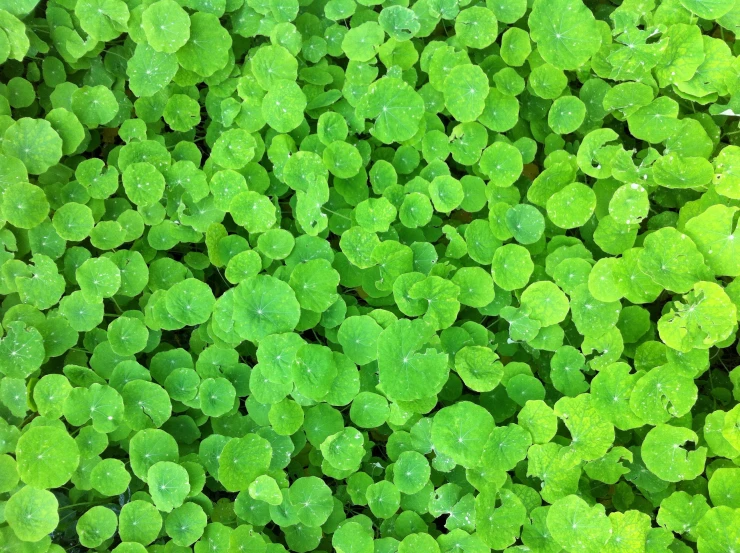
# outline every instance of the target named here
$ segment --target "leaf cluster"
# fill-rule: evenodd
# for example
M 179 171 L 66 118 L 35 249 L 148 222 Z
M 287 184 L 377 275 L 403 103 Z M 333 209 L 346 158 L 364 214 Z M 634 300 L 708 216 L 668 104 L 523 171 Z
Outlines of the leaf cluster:
M 116 553 L 490 553 L 730 553 L 740 550 L 740 358 L 736 339 L 740 314 L 740 41 L 739 0 L 0 0 L 0 550 L 15 553 L 107 552 Z

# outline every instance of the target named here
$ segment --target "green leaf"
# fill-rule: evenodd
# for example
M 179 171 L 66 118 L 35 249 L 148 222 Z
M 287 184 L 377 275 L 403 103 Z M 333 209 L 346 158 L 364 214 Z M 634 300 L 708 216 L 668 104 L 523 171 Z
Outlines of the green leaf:
M 146 8 L 141 15 L 141 24 L 148 43 L 155 51 L 171 54 L 175 53 L 187 43 L 190 36 L 191 21 L 188 15 L 175 0 L 158 0 Z
M 297 350 L 291 368 L 292 377 L 299 392 L 303 395 L 316 401 L 320 400 L 328 394 L 338 370 L 334 356 L 329 348 L 315 344 L 305 344 Z
M 436 450 L 443 454 L 448 456 L 456 463 L 468 468 L 473 468 L 481 464 L 481 458 L 489 436 L 493 430 L 494 424 L 492 416 L 483 408 L 470 402 L 463 401 L 442 409 L 435 414 L 432 426 L 432 441 Z
M 88 510 L 77 522 L 76 530 L 82 545 L 91 548 L 97 547 L 115 534 L 118 524 L 118 520 L 116 514 L 109 508 L 102 506 L 95 506 Z
M 421 24 L 416 13 L 410 9 L 399 5 L 385 7 L 381 12 L 378 18 L 378 22 L 385 32 L 394 39 L 398 41 L 403 41 L 411 39 L 421 28 Z
M 190 35 L 187 42 L 176 52 L 178 63 L 185 69 L 203 77 L 209 77 L 221 69 L 227 64 L 232 40 L 230 34 L 223 28 L 215 15 L 201 12 L 197 12 L 190 17 Z
M 331 491 L 327 485 L 320 479 L 315 477 L 305 477 L 297 479 L 290 487 L 289 496 L 291 504 L 296 507 L 296 513 L 298 518 L 301 523 L 309 527 L 317 527 L 322 525 L 326 522 L 334 507 L 332 499 Z
M 672 84 L 690 80 L 704 60 L 705 55 L 701 33 L 698 27 L 683 23 L 675 23 L 669 27 L 660 40 L 665 41 L 666 46 L 655 70 L 659 85 L 663 87 Z
M 571 294 L 571 309 L 573 317 L 573 321 L 581 334 L 596 338 L 602 336 L 617 324 L 621 310 L 621 305 L 619 301 L 605 302 L 596 299 L 590 292 L 588 285 L 581 283 Z
M 511 185 L 518 179 L 522 172 L 523 168 L 522 156 L 518 149 L 513 145 L 502 142 L 496 142 L 483 151 L 480 162 L 481 169 L 489 178 L 491 183 L 497 186 L 503 187 L 507 187 Z
M 586 106 L 579 98 L 572 96 L 563 96 L 554 101 L 548 113 L 548 125 L 558 134 L 568 134 L 574 132 L 580 127 L 584 120 L 586 115 Z
M 603 418 L 597 408 L 592 402 L 590 394 L 581 394 L 574 398 L 563 397 L 554 406 L 555 412 L 569 430 L 571 437 L 571 442 L 570 446 L 583 460 L 590 461 L 597 459 L 605 455 L 614 442 L 614 429 L 611 423 Z
M 300 318 L 300 305 L 291 286 L 273 277 L 266 275 L 258 275 L 242 281 L 236 288 L 234 293 L 233 316 L 234 329 L 243 339 L 256 341 L 270 334 L 292 331 L 296 326 Z
M 110 323 L 108 327 L 108 339 L 115 354 L 124 356 L 133 355 L 145 349 L 149 338 L 149 333 L 143 322 L 138 319 L 131 317 L 119 317 Z
M 410 298 L 427 304 L 424 320 L 434 329 L 443 329 L 452 325 L 460 309 L 460 303 L 458 299 L 460 292 L 460 287 L 452 282 L 437 276 L 430 276 L 410 287 L 408 294 Z
M 537 242 L 543 234 L 545 225 L 544 218 L 538 209 L 528 204 L 518 204 L 506 210 L 505 219 L 507 229 L 520 244 L 528 245 Z
M 678 482 L 682 480 L 692 480 L 703 471 L 706 458 L 706 447 L 700 447 L 688 452 L 683 446 L 688 442 L 697 443 L 698 437 L 694 432 L 687 428 L 664 425 L 657 425 L 648 432 L 641 446 L 642 458 L 648 470 L 662 480 L 670 482 Z
M 740 534 L 737 529 L 737 524 L 740 517 L 737 510 L 724 506 L 712 508 L 699 522 L 697 533 L 698 538 L 697 543 L 702 552 L 713 553 L 718 553 L 722 551 L 727 551 L 740 545 Z
M 83 30 L 95 40 L 104 42 L 111 41 L 127 30 L 127 23 L 130 16 L 128 6 L 121 0 L 79 0 L 75 5 L 75 13 Z
M 35 488 L 29 485 L 12 495 L 5 506 L 5 518 L 17 537 L 25 542 L 37 542 L 55 530 L 59 522 L 58 507 L 58 502 L 55 496 L 49 491 Z
M 338 298 L 337 289 L 340 279 L 339 273 L 331 267 L 330 263 L 324 259 L 314 259 L 298 265 L 291 274 L 290 284 L 302 309 L 321 313 L 327 310 Z
M 98 302 L 103 298 L 111 297 L 119 290 L 121 283 L 121 274 L 119 268 L 108 258 L 104 257 L 88 259 L 77 268 L 75 275 L 78 284 L 86 300 L 93 302 Z
M 684 228 L 687 235 L 694 242 L 712 271 L 717 275 L 735 276 L 740 274 L 740 266 L 738 262 L 738 246 L 735 242 L 740 242 L 740 238 L 737 234 L 737 226 L 733 224 L 736 208 L 719 205 L 713 205 L 699 215 L 688 220 Z
M 22 321 L 14 321 L 6 325 L 6 334 L 0 341 L 0 369 L 7 377 L 25 379 L 40 367 L 45 357 L 45 351 L 43 337 L 35 327 L 27 327 Z
M 687 534 L 693 538 L 696 536 L 696 526 L 703 517 L 710 509 L 704 496 L 698 494 L 693 496 L 684 491 L 679 491 L 672 494 L 661 502 L 657 519 L 660 524 L 669 530 L 682 534 Z
M 528 312 L 529 317 L 540 322 L 541 326 L 548 326 L 562 322 L 565 318 L 569 310 L 569 303 L 567 298 L 563 292 L 554 284 L 548 281 L 543 281 L 534 283 L 528 287 L 522 294 L 520 303 L 522 308 Z
M 434 333 L 433 327 L 423 321 L 400 319 L 387 327 L 378 337 L 378 368 L 380 384 L 383 388 L 383 392 L 392 400 L 410 401 L 435 395 L 443 388 L 448 376 L 447 355 L 424 346 Z
M 444 91 L 445 105 L 455 119 L 461 122 L 475 121 L 483 112 L 489 89 L 487 76 L 480 67 L 470 64 L 455 66 L 449 73 L 445 81 Z M 461 25 L 466 24 L 458 19 Z M 484 24 L 483 20 L 478 23 Z
M 262 100 L 262 115 L 269 126 L 279 132 L 289 132 L 299 126 L 303 120 L 303 112 L 307 104 L 306 96 L 295 82 L 284 79 L 275 81 Z
M 65 430 L 56 426 L 40 426 L 32 428 L 21 436 L 16 447 L 16 458 L 18 465 L 18 472 L 23 482 L 30 486 L 43 489 L 60 487 L 70 480 L 73 472 L 77 469 L 80 459 L 78 446 Z M 38 538 L 30 541 L 37 541 Z
M 498 426 L 494 428 L 489 437 L 482 458 L 482 466 L 485 470 L 504 471 L 512 470 L 520 461 L 526 457 L 528 448 L 532 443 L 532 436 L 522 427 L 513 423 L 506 426 Z
M 461 11 L 455 19 L 455 30 L 457 38 L 466 46 L 472 48 L 481 49 L 485 48 L 494 42 L 498 31 L 498 22 L 496 16 L 493 11 L 487 7 L 472 7 Z
M 601 35 L 593 15 L 587 7 L 579 0 L 536 0 L 528 20 L 532 39 L 537 45 L 543 59 L 557 68 L 570 70 L 577 69 L 587 62 L 598 50 L 601 45 Z
M 502 489 L 497 492 L 483 491 L 476 499 L 476 528 L 482 539 L 487 546 L 497 549 L 504 549 L 515 542 L 526 519 L 526 507 L 515 493 L 509 490 Z
M 718 468 L 712 475 L 709 481 L 709 494 L 713 505 L 718 506 L 722 505 L 737 509 L 738 507 L 738 483 L 737 479 L 738 473 L 738 469 L 728 468 Z
M 43 173 L 59 162 L 62 156 L 63 140 L 48 121 L 40 119 L 35 119 L 24 117 L 14 122 L 5 128 L 2 143 L 2 150 L 5 155 L 19 159 L 23 163 L 30 174 L 37 175 Z
M 581 497 L 570 495 L 553 503 L 547 514 L 547 527 L 555 541 L 567 550 L 579 552 L 595 552 L 600 550 L 609 540 L 612 531 L 610 522 L 605 514 L 603 505 L 599 504 L 590 507 Z
M 141 43 L 136 46 L 133 56 L 127 62 L 127 72 L 129 79 L 129 87 L 134 94 L 139 97 L 152 97 L 171 82 L 179 68 L 178 61 L 175 55 L 157 51 L 148 44 Z
M 654 100 L 649 104 L 640 108 L 628 117 L 629 130 L 636 138 L 653 143 L 659 143 L 666 140 L 678 130 L 678 122 L 677 117 L 679 110 L 679 104 L 670 98 L 661 97 Z
M 277 45 L 270 45 L 259 48 L 252 59 L 252 73 L 259 84 L 263 89 L 268 90 L 277 82 L 282 79 L 295 81 L 297 76 L 298 63 L 292 54 L 284 47 Z
M 151 466 L 148 471 L 147 479 L 151 496 L 158 510 L 168 512 L 181 505 L 190 491 L 189 477 L 187 471 L 178 464 L 166 461 L 162 461 Z
M 418 130 L 424 111 L 424 103 L 420 95 L 402 80 L 391 77 L 384 77 L 370 85 L 356 107 L 356 112 L 359 116 L 376 120 L 371 132 L 378 140 L 384 143 L 402 142 L 411 138 Z
M 366 316 L 351 316 L 344 320 L 339 329 L 337 337 L 339 342 L 342 346 L 344 352 L 351 360 L 359 365 L 364 365 L 373 361 L 378 357 L 378 350 L 377 346 L 379 337 L 383 329 L 372 317 Z
M 100 460 L 93 469 L 90 475 L 90 482 L 93 488 L 104 496 L 116 496 L 125 492 L 128 487 L 131 480 L 131 476 L 126 469 L 122 461 L 111 458 Z
M 597 205 L 597 197 L 591 188 L 581 183 L 572 183 L 550 196 L 546 205 L 548 217 L 557 226 L 564 229 L 576 228 L 584 225 L 591 217 Z
M 734 334 L 737 320 L 737 311 L 736 307 L 721 287 L 713 282 L 697 282 L 692 289 L 684 298 L 684 302 L 675 302 L 672 309 L 662 316 L 658 324 L 659 334 L 666 344 L 679 351 L 688 352 L 695 348 L 706 349 Z
M 199 504 L 191 502 L 188 502 L 172 510 L 168 515 L 165 521 L 165 529 L 168 535 L 176 545 L 183 547 L 189 546 L 195 542 L 203 535 L 207 522 L 207 516 Z
M 495 284 L 505 290 L 513 290 L 523 288 L 527 284 L 534 269 L 534 264 L 528 251 L 522 246 L 515 244 L 507 244 L 495 250 L 492 262 L 492 273 Z
M 102 85 L 95 86 L 84 86 L 74 91 L 71 100 L 71 108 L 82 124 L 91 129 L 111 122 L 118 112 L 119 108 L 118 102 L 112 91 Z M 96 0 L 94 1 L 117 2 L 124 4 L 121 0 Z
M 227 378 L 207 378 L 201 382 L 198 392 L 200 409 L 206 415 L 213 417 L 221 417 L 233 409 L 236 393 L 235 388 Z
M 393 516 L 400 506 L 401 495 L 399 490 L 391 482 L 385 481 L 381 481 L 367 486 L 366 495 L 371 512 L 378 518 L 387 519 Z
M 713 180 L 714 172 L 710 164 L 706 159 L 698 157 L 689 157 L 677 156 L 673 154 L 668 155 L 658 158 L 653 165 L 653 177 L 656 183 L 668 188 L 677 189 L 701 187 L 707 185 Z
M 378 47 L 384 42 L 384 34 L 383 30 L 379 24 L 373 21 L 367 21 L 350 30 L 345 34 L 340 47 L 350 60 L 360 62 L 367 62 L 374 58 Z
M 269 468 L 273 453 L 273 449 L 267 440 L 255 434 L 248 434 L 241 438 L 233 438 L 227 442 L 218 459 L 218 477 L 222 485 L 229 491 L 238 491 L 247 490 L 250 484 L 259 476 L 266 473 Z
M 127 542 L 134 542 L 142 545 L 148 545 L 156 539 L 162 527 L 162 518 L 155 506 L 148 502 L 143 500 L 136 500 L 125 504 L 121 509 L 119 516 L 119 534 L 122 541 Z
M 335 468 L 339 470 L 344 470 L 353 471 L 357 469 L 365 453 L 363 438 L 359 431 L 350 427 L 327 437 L 322 443 L 320 447 L 321 452 L 325 460 Z

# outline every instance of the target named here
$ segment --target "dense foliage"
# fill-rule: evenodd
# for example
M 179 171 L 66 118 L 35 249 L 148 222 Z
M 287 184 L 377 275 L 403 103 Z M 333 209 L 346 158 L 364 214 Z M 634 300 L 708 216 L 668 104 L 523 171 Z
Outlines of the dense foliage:
M 319 551 L 345 553 L 560 553 L 732 553 L 740 550 L 740 374 L 736 340 L 740 294 L 740 70 L 734 34 L 740 29 L 740 0 L 254 0 L 0 0 L 0 551 L 7 553 L 72 553 L 90 549 L 120 553 L 267 553 Z

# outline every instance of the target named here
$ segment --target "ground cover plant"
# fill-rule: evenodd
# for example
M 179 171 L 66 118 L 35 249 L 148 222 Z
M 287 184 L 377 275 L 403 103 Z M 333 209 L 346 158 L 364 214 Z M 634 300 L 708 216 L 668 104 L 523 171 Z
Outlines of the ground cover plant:
M 82 552 L 189 553 L 484 553 L 494 551 L 549 553 L 732 553 L 740 550 L 740 374 L 736 337 L 740 302 L 740 65 L 735 35 L 740 28 L 740 1 L 729 0 L 213 0 L 0 0 L 0 551 L 7 553 Z

